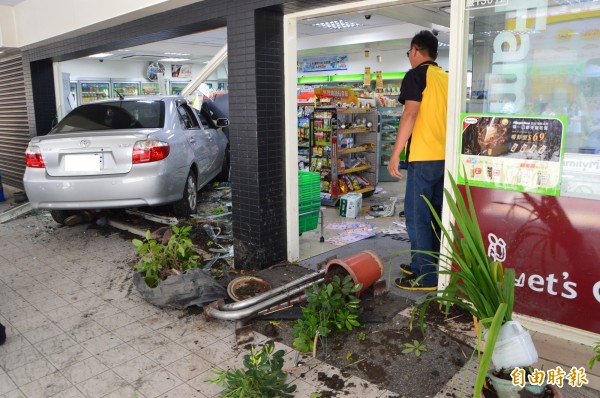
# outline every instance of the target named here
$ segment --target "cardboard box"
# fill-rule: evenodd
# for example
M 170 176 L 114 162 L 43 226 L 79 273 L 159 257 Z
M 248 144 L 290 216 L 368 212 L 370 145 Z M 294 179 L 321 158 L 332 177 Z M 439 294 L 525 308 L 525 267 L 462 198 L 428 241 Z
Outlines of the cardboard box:
M 350 194 L 343 195 L 340 199 L 340 203 L 339 214 L 344 217 L 351 218 L 355 218 L 359 216 L 361 211 L 362 203 L 362 194 L 356 193 L 348 193 Z

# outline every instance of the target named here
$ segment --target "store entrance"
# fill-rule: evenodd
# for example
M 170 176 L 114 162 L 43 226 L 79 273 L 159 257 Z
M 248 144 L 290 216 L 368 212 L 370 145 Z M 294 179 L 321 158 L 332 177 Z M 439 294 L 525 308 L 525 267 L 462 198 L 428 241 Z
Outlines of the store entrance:
M 395 2 L 362 9 L 342 10 L 338 13 L 324 15 L 309 15 L 296 19 L 297 43 L 295 62 L 298 80 L 289 82 L 287 87 L 295 92 L 295 97 L 287 97 L 295 110 L 293 121 L 288 121 L 288 142 L 297 146 L 294 171 L 288 173 L 288 181 L 292 181 L 294 173 L 300 173 L 299 192 L 291 193 L 288 186 L 288 201 L 295 195 L 299 197 L 298 210 L 299 238 L 296 243 L 292 229 L 288 241 L 290 260 L 308 258 L 377 234 L 384 230 L 404 234 L 403 219 L 399 215 L 403 208 L 405 181 L 392 178 L 387 171 L 387 165 L 403 109 L 397 100 L 402 79 L 411 66 L 405 54 L 415 33 L 421 30 L 430 30 L 437 34 L 439 42 L 438 64 L 447 71 L 449 45 L 450 1 L 442 2 L 437 1 L 406 5 Z M 312 172 L 318 181 L 309 186 L 304 182 Z M 359 208 L 347 212 L 348 203 Z M 295 211 L 287 220 L 297 216 Z

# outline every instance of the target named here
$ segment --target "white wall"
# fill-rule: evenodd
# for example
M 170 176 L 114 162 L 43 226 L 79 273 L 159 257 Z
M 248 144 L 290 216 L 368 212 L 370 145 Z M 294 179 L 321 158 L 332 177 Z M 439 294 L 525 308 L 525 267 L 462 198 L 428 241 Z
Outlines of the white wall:
M 60 72 L 69 73 L 71 80 L 79 80 L 87 78 L 102 79 L 129 79 L 147 81 L 146 71 L 149 61 L 113 61 L 106 59 L 101 62 L 96 59 L 78 59 L 60 63 Z M 192 78 L 172 78 L 171 73 L 171 64 L 166 62 L 160 62 L 165 66 L 166 70 L 164 78 L 179 81 L 189 81 L 203 69 L 204 64 L 192 64 Z M 222 64 L 217 70 L 208 80 L 227 80 L 226 68 Z
M 14 47 L 22 47 L 56 36 L 92 25 L 104 22 L 122 16 L 126 17 L 117 18 L 121 23 L 203 0 L 105 0 L 101 1 L 93 0 L 26 0 L 14 6 L 14 23 L 16 27 L 18 41 Z M 111 26 L 98 25 L 98 28 Z M 2 15 L 5 10 L 0 10 Z
M 0 6 L 0 47 L 18 47 L 17 33 L 16 29 L 14 13 L 14 8 L 6 6 Z

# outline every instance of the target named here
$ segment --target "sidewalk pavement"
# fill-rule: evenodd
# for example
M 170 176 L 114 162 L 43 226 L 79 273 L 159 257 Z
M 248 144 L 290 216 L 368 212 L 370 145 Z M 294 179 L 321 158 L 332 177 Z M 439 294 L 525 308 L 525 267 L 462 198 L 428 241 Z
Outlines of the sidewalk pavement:
M 47 212 L 33 212 L 0 225 L 0 320 L 7 328 L 8 339 L 0 349 L 0 398 L 35 397 L 177 397 L 218 397 L 220 388 L 206 379 L 214 377 L 213 368 L 225 369 L 242 367 L 243 356 L 248 353 L 248 346 L 236 346 L 233 321 L 205 321 L 202 316 L 189 311 L 163 310 L 146 303 L 132 285 L 132 265 L 135 261 L 132 243 L 118 232 L 108 232 L 81 225 L 69 228 L 55 224 Z M 309 397 L 312 392 L 330 392 L 329 396 L 362 397 L 394 397 L 399 395 L 354 377 L 346 382 L 345 391 L 333 391 L 318 380 L 318 373 L 342 376 L 340 371 L 326 364 L 315 361 L 307 368 L 289 373 L 288 382 L 297 385 L 296 397 Z M 463 380 L 461 371 L 436 397 L 440 398 L 459 393 Z M 276 348 L 286 350 L 286 368 L 293 368 L 296 351 L 277 342 Z M 598 391 L 580 389 L 570 397 L 598 397 Z M 473 369 L 463 369 L 469 376 L 465 385 L 472 386 Z M 256 335 L 254 343 L 264 341 L 266 336 Z

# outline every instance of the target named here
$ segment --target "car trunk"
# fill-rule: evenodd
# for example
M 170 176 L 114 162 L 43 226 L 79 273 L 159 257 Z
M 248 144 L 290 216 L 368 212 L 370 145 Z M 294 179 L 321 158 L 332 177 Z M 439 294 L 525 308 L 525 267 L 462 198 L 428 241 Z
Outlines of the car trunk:
M 99 132 L 92 134 L 75 133 L 50 135 L 40 138 L 37 144 L 41 149 L 48 175 L 55 177 L 76 176 L 90 176 L 124 174 L 130 172 L 132 165 L 132 152 L 134 145 L 137 141 L 145 140 L 152 131 L 137 132 L 129 130 L 112 130 L 108 132 Z

